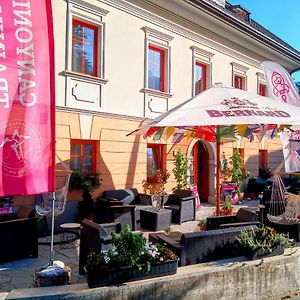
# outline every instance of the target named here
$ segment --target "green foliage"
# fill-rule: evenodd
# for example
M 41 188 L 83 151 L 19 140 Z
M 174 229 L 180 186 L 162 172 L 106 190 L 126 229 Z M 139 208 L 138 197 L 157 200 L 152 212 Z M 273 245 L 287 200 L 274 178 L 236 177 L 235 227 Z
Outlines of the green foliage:
M 151 270 L 151 267 L 154 263 L 177 259 L 177 256 L 170 250 L 164 246 L 160 245 L 148 244 L 141 233 L 132 232 L 128 224 L 119 234 L 112 233 L 112 240 L 113 248 L 107 251 L 107 253 L 97 253 L 93 252 L 89 253 L 87 263 L 88 269 L 118 268 L 121 267 L 132 267 L 143 271 L 147 273 Z
M 91 192 L 95 189 L 95 188 L 100 186 L 99 175 L 98 173 L 90 173 L 78 171 L 74 171 L 71 176 L 69 184 L 69 187 L 75 189 L 84 189 L 84 188 Z
M 238 188 L 239 191 L 240 189 L 240 187 L 245 179 L 250 176 L 250 175 L 249 171 L 248 171 L 243 168 L 243 164 L 244 164 L 243 158 L 240 153 L 237 149 L 234 149 L 233 154 L 230 158 L 230 160 L 232 180 L 233 181 L 237 184 Z
M 254 229 L 250 231 L 242 231 L 237 240 L 238 245 L 244 248 L 249 248 L 253 250 L 257 250 L 259 249 L 266 250 L 270 250 L 275 247 L 280 245 L 285 248 L 289 247 L 292 245 L 291 241 L 287 235 L 283 234 L 278 234 L 273 228 L 262 226 L 264 227 L 259 227 Z
M 141 256 L 144 252 L 145 245 L 146 241 L 142 234 L 135 233 L 131 231 L 130 226 L 127 224 L 124 229 L 118 234 L 112 233 L 112 243 L 115 247 L 115 251 L 118 253 L 118 257 L 116 263 L 122 265 L 136 267 L 140 269 L 139 261 Z M 117 256 L 109 255 L 112 259 L 112 263 Z
M 188 160 L 187 156 L 183 154 L 181 150 L 180 149 L 175 153 L 174 164 L 173 173 L 175 177 L 177 184 L 175 188 L 172 190 L 187 190 L 189 189 L 189 185 L 187 180 L 188 176 Z

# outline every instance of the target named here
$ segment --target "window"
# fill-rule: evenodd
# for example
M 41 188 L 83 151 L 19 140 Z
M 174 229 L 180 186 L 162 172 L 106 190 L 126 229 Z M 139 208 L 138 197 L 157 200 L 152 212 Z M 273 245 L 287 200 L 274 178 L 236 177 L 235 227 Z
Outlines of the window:
M 266 85 L 261 83 L 259 85 L 259 95 L 264 96 L 266 96 Z
M 163 98 L 166 100 L 172 97 L 172 94 L 170 94 L 170 71 L 171 67 L 170 50 L 170 42 L 172 41 L 173 37 L 166 34 L 146 26 L 141 28 L 145 33 L 145 44 L 144 53 L 145 57 L 144 82 L 144 88 L 140 91 L 150 96 L 151 96 L 151 99 L 147 99 L 149 107 L 150 112 L 160 113 L 165 112 L 164 108 L 166 107 L 161 98 Z M 158 106 L 161 106 L 162 110 L 157 111 L 157 105 L 149 104 L 153 100 L 155 103 L 160 102 Z M 155 97 L 160 98 L 159 101 Z M 152 98 L 154 95 L 154 99 Z
M 207 86 L 207 65 L 204 64 L 197 61 L 196 60 L 195 67 L 194 73 L 195 71 L 194 78 L 194 95 L 196 95 L 206 90 Z
M 235 88 L 244 90 L 245 88 L 245 78 L 243 77 L 238 75 L 234 75 L 234 86 Z
M 70 166 L 73 171 L 79 170 L 85 172 L 90 172 L 94 173 L 96 170 L 96 141 L 86 140 L 71 140 L 71 151 Z
M 211 84 L 211 79 L 212 59 L 214 55 L 215 54 L 207 51 L 207 50 L 200 48 L 196 46 L 191 46 L 190 48 L 192 51 L 192 61 L 193 65 L 192 66 L 193 70 L 192 83 L 192 95 L 193 97 L 207 89 Z
M 247 72 L 249 69 L 249 68 L 243 65 L 239 64 L 235 62 L 231 62 L 232 68 L 232 86 L 235 88 L 245 90 L 247 89 Z
M 98 44 L 98 27 L 73 19 L 72 32 L 72 71 L 84 74 L 93 76 L 97 76 L 97 66 Z
M 259 168 L 265 169 L 268 168 L 268 151 L 263 149 L 260 149 L 259 152 Z
M 147 147 L 147 181 L 150 182 L 155 182 L 156 177 L 157 173 L 159 170 L 164 171 L 166 170 L 166 145 L 160 144 L 148 144 Z
M 165 50 L 149 45 L 148 54 L 148 88 L 155 90 L 158 90 L 164 92 L 165 90 Z

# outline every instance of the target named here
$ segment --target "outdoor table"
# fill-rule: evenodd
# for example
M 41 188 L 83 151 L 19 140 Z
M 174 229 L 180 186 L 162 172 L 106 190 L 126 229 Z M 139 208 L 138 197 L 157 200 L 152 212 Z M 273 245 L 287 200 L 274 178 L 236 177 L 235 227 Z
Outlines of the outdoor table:
M 81 227 L 81 224 L 79 223 L 64 223 L 60 225 L 60 227 L 62 230 L 61 238 L 61 242 L 60 247 L 63 248 L 72 248 L 76 247 L 75 241 L 78 239 L 79 235 L 79 231 Z
M 158 231 L 163 229 L 171 224 L 171 219 L 172 211 L 167 209 L 151 207 L 152 208 L 147 208 L 140 210 L 141 227 L 150 230 L 154 231 Z

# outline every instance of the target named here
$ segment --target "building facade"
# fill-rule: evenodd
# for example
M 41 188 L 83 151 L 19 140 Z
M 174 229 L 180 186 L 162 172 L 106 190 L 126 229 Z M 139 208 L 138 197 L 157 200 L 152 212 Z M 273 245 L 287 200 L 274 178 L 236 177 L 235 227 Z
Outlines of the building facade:
M 100 191 L 128 187 L 135 187 L 143 191 L 143 182 L 151 180 L 158 169 L 173 170 L 173 154 L 179 147 L 188 155 L 191 167 L 191 177 L 200 192 L 200 196 L 203 201 L 215 202 L 215 144 L 196 140 L 186 141 L 174 145 L 171 140 L 154 141 L 137 136 L 127 134 L 148 120 L 156 117 L 218 82 L 263 95 L 268 95 L 260 64 L 264 60 L 274 60 L 291 71 L 300 67 L 300 53 L 253 21 L 249 12 L 240 6 L 234 6 L 221 0 L 174 0 L 170 1 L 150 0 L 56 0 L 52 2 L 54 23 L 55 47 L 56 95 L 56 150 L 59 157 L 73 168 L 102 174 Z M 280 140 L 276 138 L 270 141 L 249 141 L 245 139 L 222 145 L 222 152 L 227 157 L 231 156 L 233 148 L 239 148 L 244 157 L 247 169 L 256 177 L 260 166 L 275 169 L 283 159 Z M 175 185 L 172 174 L 168 181 L 167 190 L 171 190 Z M 58 159 L 57 168 L 62 168 Z

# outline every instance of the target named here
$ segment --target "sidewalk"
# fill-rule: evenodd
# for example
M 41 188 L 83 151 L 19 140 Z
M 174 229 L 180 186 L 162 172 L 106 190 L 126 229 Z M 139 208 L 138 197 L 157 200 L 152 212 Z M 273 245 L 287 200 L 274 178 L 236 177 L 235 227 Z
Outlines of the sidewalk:
M 14 289 L 30 288 L 33 287 L 33 275 L 35 270 L 37 270 L 48 263 L 50 252 L 50 246 L 39 245 L 39 254 L 38 258 L 29 258 L 0 264 L 0 292 L 9 292 Z M 78 270 L 79 247 L 68 249 L 64 249 L 59 246 L 54 246 L 55 252 L 55 260 L 59 260 L 63 262 L 71 268 L 71 284 L 86 284 L 86 280 L 84 275 L 79 275 Z M 171 226 L 171 230 L 185 232 L 195 231 L 197 227 L 198 221 L 212 215 L 215 209 L 215 206 L 204 203 L 197 213 L 196 221 L 186 222 L 180 225 L 172 224 Z M 241 205 L 235 205 L 235 211 L 242 207 L 248 206 L 251 207 L 257 207 L 258 203 L 258 200 L 246 201 Z M 142 230 L 146 239 L 150 232 Z M 0 298 L 1 300 L 1 293 Z

